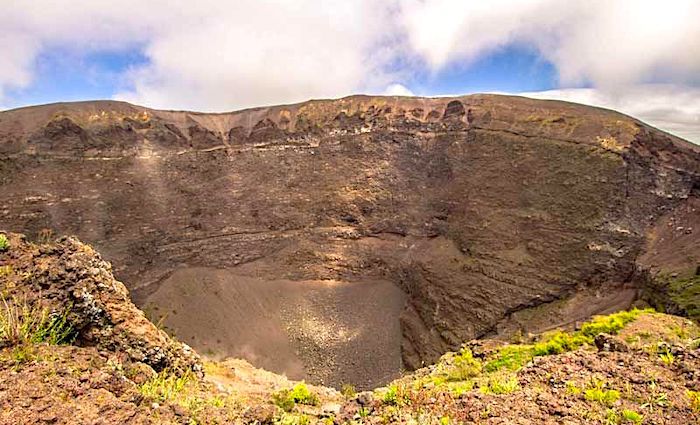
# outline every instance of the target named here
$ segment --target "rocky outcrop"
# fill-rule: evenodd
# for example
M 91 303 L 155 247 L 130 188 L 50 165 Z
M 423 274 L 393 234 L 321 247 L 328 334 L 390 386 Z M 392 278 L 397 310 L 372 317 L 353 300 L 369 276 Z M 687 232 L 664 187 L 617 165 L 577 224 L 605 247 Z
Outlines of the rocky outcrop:
M 6 250 L 0 253 L 0 263 L 3 267 L 0 288 L 5 302 L 18 304 L 23 308 L 49 311 L 51 315 L 65 316 L 75 337 L 74 344 L 81 346 L 92 346 L 104 351 L 124 354 L 129 361 L 145 363 L 157 371 L 168 370 L 179 372 L 190 371 L 200 372 L 201 368 L 198 356 L 186 345 L 174 341 L 164 332 L 156 328 L 130 300 L 128 291 L 124 285 L 113 277 L 110 264 L 103 260 L 96 251 L 72 237 L 64 237 L 54 242 L 38 244 L 29 243 L 22 235 L 9 234 L 9 244 Z
M 616 112 L 567 103 L 490 95 L 432 99 L 358 96 L 216 114 L 152 110 L 115 101 L 49 105 L 0 113 L 0 151 L 5 155 L 0 172 L 0 190 L 11 200 L 0 211 L 3 227 L 37 236 L 46 228 L 60 234 L 74 234 L 96 246 L 112 262 L 120 265 L 115 274 L 129 284 L 137 303 L 143 303 L 174 270 L 196 266 L 226 269 L 232 274 L 272 279 L 346 281 L 387 278 L 409 294 L 401 320 L 404 364 L 413 369 L 467 340 L 513 328 L 517 314 L 531 319 L 517 321 L 523 332 L 533 331 L 531 324 L 583 291 L 595 295 L 581 315 L 630 305 L 644 269 L 656 267 L 668 272 L 695 270 L 698 262 L 698 231 L 667 234 L 668 224 L 680 217 L 687 221 L 672 228 L 692 226 L 700 178 L 700 148 Z M 66 117 L 77 126 L 60 126 L 56 144 L 32 148 L 34 134 L 44 136 L 54 116 Z M 109 147 L 95 143 L 104 128 L 129 127 L 127 132 L 114 132 Z M 665 256 L 668 246 L 678 247 L 679 255 Z

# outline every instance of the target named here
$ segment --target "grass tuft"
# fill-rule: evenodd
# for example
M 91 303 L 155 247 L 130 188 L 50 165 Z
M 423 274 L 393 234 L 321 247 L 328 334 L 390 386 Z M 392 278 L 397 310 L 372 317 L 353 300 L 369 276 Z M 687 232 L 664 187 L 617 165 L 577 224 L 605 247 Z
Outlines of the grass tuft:
M 471 350 L 467 348 L 462 348 L 459 354 L 454 357 L 452 363 L 448 368 L 446 372 L 446 379 L 449 381 L 463 381 L 476 376 L 480 374 L 483 366 L 479 360 L 474 358 Z
M 592 338 L 602 333 L 616 334 L 625 327 L 624 326 L 633 321 L 640 315 L 646 313 L 653 313 L 654 309 L 647 309 L 641 310 L 636 308 L 629 311 L 624 311 L 604 316 L 596 316 L 590 321 L 584 324 L 581 329 L 581 334 Z
M 144 397 L 161 402 L 173 399 L 181 394 L 189 382 L 194 381 L 194 376 L 190 370 L 180 376 L 169 370 L 163 370 L 154 377 L 139 386 L 139 391 Z
M 515 376 L 509 375 L 511 376 L 494 376 L 489 379 L 485 385 L 480 388 L 481 392 L 487 394 L 508 394 L 513 392 L 517 390 L 519 386 L 518 380 Z
M 644 418 L 641 414 L 637 412 L 632 410 L 624 409 L 621 413 L 622 419 L 625 423 L 640 424 L 642 423 Z
M 41 309 L 35 306 L 30 306 L 27 302 L 14 298 L 9 301 L 3 298 L 0 310 L 0 341 L 6 345 L 10 345 L 46 343 L 53 345 L 70 344 L 76 338 L 76 333 L 67 319 L 69 308 L 60 314 L 50 314 L 47 309 Z
M 319 404 L 319 397 L 309 389 L 305 383 L 303 382 L 297 384 L 291 389 L 284 389 L 272 394 L 272 402 L 286 412 L 290 412 L 294 408 L 296 404 L 310 405 L 315 406 Z

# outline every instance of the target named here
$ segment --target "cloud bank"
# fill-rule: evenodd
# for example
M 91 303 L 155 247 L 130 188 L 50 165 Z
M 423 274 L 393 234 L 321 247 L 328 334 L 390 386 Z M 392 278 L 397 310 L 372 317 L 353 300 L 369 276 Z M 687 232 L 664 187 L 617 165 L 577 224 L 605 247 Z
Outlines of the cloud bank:
M 700 143 L 700 88 L 669 85 L 640 85 L 632 87 L 623 92 L 610 93 L 596 89 L 580 88 L 551 90 L 538 92 L 520 93 L 520 95 L 534 98 L 562 100 L 602 107 L 619 111 L 637 118 L 659 128 L 696 143 Z
M 310 98 L 336 97 L 358 92 L 410 95 L 412 83 L 456 64 L 464 66 L 514 45 L 532 49 L 557 69 L 559 90 L 536 96 L 555 96 L 622 109 L 662 127 L 699 141 L 698 132 L 700 69 L 700 26 L 695 22 L 700 13 L 699 0 L 667 0 L 663 2 L 642 0 L 489 0 L 389 0 L 385 1 L 283 0 L 196 1 L 168 0 L 101 2 L 78 0 L 0 0 L 0 51 L 0 104 L 12 104 L 12 93 L 31 86 L 36 77 L 37 57 L 58 47 L 78 54 L 139 49 L 147 62 L 127 69 L 121 76 L 122 86 L 114 97 L 154 107 L 219 111 L 259 105 L 295 102 Z

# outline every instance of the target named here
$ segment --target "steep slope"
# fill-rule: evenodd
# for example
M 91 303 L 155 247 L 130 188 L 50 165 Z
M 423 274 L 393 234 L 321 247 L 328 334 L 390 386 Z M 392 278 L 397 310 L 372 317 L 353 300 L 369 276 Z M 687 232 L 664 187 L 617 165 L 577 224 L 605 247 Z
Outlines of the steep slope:
M 594 318 L 574 332 L 557 331 L 509 343 L 497 340 L 469 341 L 456 353 L 447 353 L 434 365 L 408 374 L 385 387 L 357 394 L 349 388 L 342 394 L 328 387 L 310 386 L 254 367 L 239 359 L 200 362 L 197 355 L 144 319 L 143 315 L 129 300 L 127 290 L 112 275 L 109 265 L 92 249 L 73 238 L 62 238 L 55 242 L 34 244 L 18 235 L 0 233 L 0 291 L 4 296 L 0 311 L 0 424 L 242 424 L 317 425 L 388 424 L 453 425 L 471 423 L 497 424 L 501 423 L 630 424 L 649 423 L 688 424 L 700 421 L 700 328 L 690 320 L 639 309 Z M 143 352 L 162 352 L 158 361 Z
M 255 323 L 276 323 L 272 331 L 288 338 L 291 365 L 302 363 L 304 377 L 336 385 L 349 381 L 368 388 L 399 372 L 400 363 L 388 360 L 358 372 L 367 359 L 391 358 L 397 347 L 333 344 L 317 335 L 351 335 L 344 341 L 371 341 L 400 328 L 400 351 L 405 368 L 428 364 L 466 340 L 496 333 L 533 332 L 628 306 L 656 270 L 685 277 L 695 273 L 700 243 L 694 224 L 700 191 L 700 148 L 615 112 L 572 104 L 493 95 L 474 96 L 434 99 L 360 96 L 220 114 L 156 111 L 115 101 L 48 105 L 0 113 L 1 193 L 8 200 L 0 211 L 3 227 L 39 237 L 55 234 L 75 234 L 94 245 L 119 267 L 115 274 L 129 284 L 136 301 L 196 348 L 215 356 L 234 354 L 224 342 L 196 339 L 215 323 L 234 330 L 241 317 L 267 317 Z M 312 285 L 326 284 L 316 298 L 330 303 L 329 310 L 311 310 L 301 301 L 289 311 L 279 311 L 268 295 L 279 281 L 296 283 L 301 295 Z M 334 305 L 345 285 L 387 281 L 397 284 L 408 297 L 399 318 L 389 313 L 396 302 L 381 303 L 394 295 L 366 298 L 359 292 Z M 220 282 L 225 293 L 212 295 L 211 312 L 186 307 L 198 290 L 200 281 Z M 226 337 L 239 347 L 254 347 L 254 337 L 239 332 Z M 348 319 L 359 310 L 378 328 L 356 326 Z M 252 350 L 245 356 L 253 361 L 285 350 Z M 213 300 L 239 297 L 246 302 L 216 306 Z M 270 333 L 259 327 L 253 334 Z

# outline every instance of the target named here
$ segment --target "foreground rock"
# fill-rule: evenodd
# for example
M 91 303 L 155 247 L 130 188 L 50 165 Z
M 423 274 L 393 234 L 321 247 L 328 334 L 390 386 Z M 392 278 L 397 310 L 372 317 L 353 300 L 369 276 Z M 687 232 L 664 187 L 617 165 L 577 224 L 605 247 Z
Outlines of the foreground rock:
M 31 244 L 19 235 L 9 234 L 9 243 L 0 248 L 0 289 L 6 301 L 0 309 L 0 424 L 223 424 L 373 424 L 452 425 L 472 423 L 497 424 L 637 424 L 641 423 L 690 424 L 700 421 L 700 328 L 690 320 L 640 309 L 595 318 L 575 332 L 554 331 L 515 343 L 493 340 L 470 341 L 457 353 L 447 353 L 436 363 L 371 392 L 344 391 L 345 398 L 332 388 L 308 386 L 254 367 L 240 359 L 204 363 L 202 369 L 196 355 L 153 326 L 129 300 L 127 291 L 112 277 L 109 267 L 91 248 L 70 237 L 53 243 Z M 142 355 L 152 352 L 164 353 L 156 358 Z
M 188 346 L 174 341 L 163 331 L 155 327 L 131 301 L 127 288 L 113 277 L 111 265 L 103 260 L 98 253 L 75 238 L 66 237 L 49 244 L 32 244 L 19 234 L 9 234 L 9 248 L 0 253 L 0 264 L 2 268 L 2 295 L 5 303 L 18 304 L 18 308 L 38 311 L 45 310 L 53 317 L 64 317 L 72 334 L 68 337 L 77 346 L 93 346 L 102 351 L 122 353 L 131 361 L 144 363 L 158 372 L 167 369 L 181 373 L 188 371 L 201 372 L 201 363 L 198 357 Z

